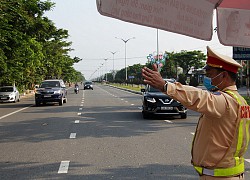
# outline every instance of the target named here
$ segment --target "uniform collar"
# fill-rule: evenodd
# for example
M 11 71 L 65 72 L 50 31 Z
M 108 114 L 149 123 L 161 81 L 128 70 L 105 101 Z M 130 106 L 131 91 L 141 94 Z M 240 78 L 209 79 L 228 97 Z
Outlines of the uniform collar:
M 229 90 L 233 91 L 237 91 L 237 86 L 235 85 L 231 85 L 233 86 L 229 86 L 223 89 L 222 91 L 226 91 Z

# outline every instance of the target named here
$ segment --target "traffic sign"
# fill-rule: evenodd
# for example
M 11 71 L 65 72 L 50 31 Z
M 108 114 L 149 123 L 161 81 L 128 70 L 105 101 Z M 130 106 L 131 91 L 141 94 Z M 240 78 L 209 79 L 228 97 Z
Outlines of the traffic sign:
M 233 59 L 238 60 L 250 60 L 250 48 L 238 47 L 233 47 Z

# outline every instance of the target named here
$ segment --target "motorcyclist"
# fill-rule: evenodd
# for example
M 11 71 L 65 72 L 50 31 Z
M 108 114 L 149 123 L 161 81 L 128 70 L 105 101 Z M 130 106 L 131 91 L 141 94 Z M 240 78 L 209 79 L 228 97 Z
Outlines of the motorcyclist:
M 78 93 L 79 89 L 79 86 L 76 82 L 75 84 L 75 93 Z

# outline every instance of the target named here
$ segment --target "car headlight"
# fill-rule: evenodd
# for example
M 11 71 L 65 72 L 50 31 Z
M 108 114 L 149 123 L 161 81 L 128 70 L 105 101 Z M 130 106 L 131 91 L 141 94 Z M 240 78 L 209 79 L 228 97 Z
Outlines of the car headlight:
M 38 89 L 35 93 L 35 94 L 39 94 L 40 96 L 41 93 Z
M 13 92 L 8 95 L 11 97 L 15 96 L 15 93 Z
M 60 94 L 60 90 L 56 90 L 58 91 L 54 91 L 54 94 Z
M 145 97 L 145 98 L 148 102 L 155 103 L 156 102 L 155 98 L 149 97 Z

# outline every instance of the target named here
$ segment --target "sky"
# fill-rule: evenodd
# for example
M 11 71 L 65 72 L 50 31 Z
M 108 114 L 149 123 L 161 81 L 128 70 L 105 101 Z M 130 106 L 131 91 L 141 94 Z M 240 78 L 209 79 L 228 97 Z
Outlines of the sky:
M 72 47 L 74 50 L 69 53 L 72 58 L 76 56 L 82 59 L 82 61 L 74 65 L 74 68 L 82 73 L 87 80 L 97 77 L 112 70 L 119 70 L 125 67 L 125 44 L 122 40 L 117 38 L 127 39 L 135 37 L 126 43 L 126 53 L 127 57 L 126 62 L 127 66 L 138 64 L 145 64 L 147 61 L 147 56 L 157 51 L 157 30 L 154 28 L 147 27 L 126 22 L 99 14 L 96 7 L 96 0 L 50 0 L 56 4 L 52 11 L 46 12 L 45 15 L 54 22 L 56 27 L 68 30 L 69 36 L 68 41 L 72 41 Z M 225 55 L 232 56 L 232 47 L 221 45 L 215 32 L 211 41 L 206 41 L 197 39 L 182 35 L 161 30 L 158 31 L 159 42 L 159 52 L 179 52 L 183 50 L 191 51 L 196 50 L 200 50 L 206 54 L 206 46 L 210 46 L 214 50 Z M 110 52 L 116 52 L 114 55 Z

